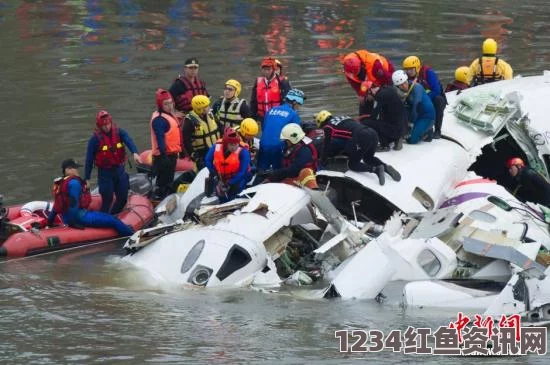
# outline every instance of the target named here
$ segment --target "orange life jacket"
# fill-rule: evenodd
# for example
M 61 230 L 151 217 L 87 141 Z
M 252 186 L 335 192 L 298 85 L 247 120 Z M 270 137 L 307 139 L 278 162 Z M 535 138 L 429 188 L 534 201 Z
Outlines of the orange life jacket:
M 500 73 L 497 73 L 498 69 L 497 68 L 498 61 L 498 57 L 493 57 L 483 56 L 479 58 L 478 69 L 474 77 L 474 81 L 476 85 L 495 81 L 502 80 L 504 76 Z
M 267 81 L 265 77 L 258 77 L 256 83 L 257 115 L 263 118 L 269 109 L 273 107 L 281 105 L 281 90 L 279 78 L 278 76 L 274 76 L 274 78 L 269 81 L 269 85 L 267 85 Z
M 179 127 L 179 124 L 176 118 L 170 114 L 166 113 L 162 113 L 162 114 L 157 111 L 155 111 L 152 115 L 150 123 L 151 138 L 152 152 L 154 156 L 160 156 L 160 151 L 158 145 L 157 139 L 152 126 L 153 120 L 159 116 L 162 116 L 169 124 L 169 130 L 165 134 L 165 142 L 166 154 L 173 154 L 181 152 L 182 148 L 181 137 L 181 131 Z
M 226 159 L 224 155 L 224 151 L 222 143 L 216 143 L 213 159 L 213 163 L 216 170 L 222 182 L 227 183 L 231 178 L 237 174 L 240 168 L 240 164 L 239 155 L 243 147 L 239 147 L 236 151 L 229 154 Z
M 126 161 L 125 147 L 121 141 L 119 131 L 115 124 L 113 122 L 112 125 L 110 139 L 102 130 L 96 130 L 94 133 L 99 142 L 95 155 L 95 160 L 94 162 L 97 167 L 107 169 L 123 165 Z
M 205 82 L 197 77 L 196 76 L 194 84 L 185 76 L 179 75 L 178 79 L 185 85 L 185 92 L 180 95 L 176 97 L 175 103 L 177 109 L 184 112 L 188 112 L 192 109 L 191 104 L 192 98 L 196 95 L 204 95 L 208 96 Z
M 363 50 L 359 50 L 354 53 L 361 59 L 363 67 L 365 67 L 366 75 L 369 81 L 374 81 L 378 79 L 372 74 L 372 69 L 375 61 L 378 60 L 380 61 L 385 71 L 389 71 L 389 66 L 388 62 L 386 58 L 376 53 Z M 364 80 L 359 80 L 359 82 L 366 81 Z
M 53 184 L 52 193 L 54 197 L 54 203 L 53 210 L 59 214 L 63 214 L 68 211 L 70 204 L 70 200 L 69 196 L 68 187 L 69 182 L 75 179 L 79 180 L 81 187 L 81 191 L 79 203 L 79 208 L 83 209 L 87 209 L 91 202 L 91 194 L 89 188 L 81 178 L 77 176 L 67 176 L 55 179 Z

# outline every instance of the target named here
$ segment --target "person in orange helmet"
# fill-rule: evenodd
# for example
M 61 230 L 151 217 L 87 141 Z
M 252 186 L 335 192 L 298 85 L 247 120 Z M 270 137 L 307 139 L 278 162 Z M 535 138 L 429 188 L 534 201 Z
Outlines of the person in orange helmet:
M 544 177 L 534 170 L 526 165 L 522 159 L 518 157 L 513 157 L 508 160 L 506 164 L 509 173 L 517 184 L 513 192 L 516 197 L 522 201 L 528 201 L 540 204 L 550 208 L 550 184 Z
M 392 86 L 392 80 L 391 76 L 394 71 L 394 67 L 390 60 L 376 53 L 365 50 L 359 50 L 345 55 L 343 62 L 343 66 L 346 79 L 358 96 L 360 101 L 359 112 L 360 116 L 367 115 L 372 111 L 372 105 L 366 101 L 368 87 L 366 83 L 370 82 L 377 86 L 387 85 Z

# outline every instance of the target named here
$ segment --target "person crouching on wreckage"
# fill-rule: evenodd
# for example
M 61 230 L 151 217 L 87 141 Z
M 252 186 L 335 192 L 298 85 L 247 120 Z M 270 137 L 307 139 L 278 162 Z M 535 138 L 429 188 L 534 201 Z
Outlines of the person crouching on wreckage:
M 328 110 L 322 110 L 315 117 L 316 122 L 325 132 L 324 152 L 322 153 L 324 166 L 328 163 L 328 158 L 333 157 L 338 154 L 342 153 L 348 155 L 348 168 L 353 171 L 360 172 L 370 172 L 376 174 L 379 180 L 380 185 L 385 185 L 385 173 L 389 174 L 394 181 L 401 181 L 401 176 L 397 170 L 374 156 L 376 151 L 379 140 L 378 135 L 374 129 L 348 116 L 333 116 Z
M 275 170 L 265 170 L 258 173 L 256 178 L 263 179 L 267 179 L 263 182 L 280 182 L 305 187 L 312 189 L 318 189 L 315 173 L 316 173 L 318 164 L 318 154 L 312 140 L 306 136 L 300 125 L 293 123 L 289 123 L 283 128 L 279 138 L 285 142 L 285 149 L 283 159 L 283 167 Z
M 238 134 L 234 129 L 229 127 L 225 129 L 223 138 L 215 143 L 208 151 L 205 158 L 205 163 L 210 173 L 210 175 L 206 182 L 205 192 L 209 197 L 214 191 L 221 204 L 234 199 L 245 187 L 251 177 L 250 156 L 248 149 L 244 147 Z

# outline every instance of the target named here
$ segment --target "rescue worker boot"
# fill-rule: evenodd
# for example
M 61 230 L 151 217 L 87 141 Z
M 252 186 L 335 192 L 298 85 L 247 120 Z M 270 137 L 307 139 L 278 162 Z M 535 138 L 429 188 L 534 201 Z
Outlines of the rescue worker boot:
M 386 173 L 388 173 L 394 181 L 399 181 L 401 180 L 401 176 L 399 172 L 394 168 L 390 165 L 385 164 L 384 167 Z
M 435 130 L 434 134 L 433 135 L 433 139 L 440 139 L 441 137 L 441 131 L 439 130 Z
M 389 144 L 388 146 L 378 146 L 376 150 L 376 152 L 389 152 L 390 150 Z
M 434 133 L 433 129 L 431 129 L 427 131 L 422 138 L 422 141 L 428 142 L 432 142 L 434 134 Z
M 385 183 L 385 169 L 384 165 L 378 165 L 373 168 L 374 171 L 373 171 L 378 177 L 380 185 L 384 185 Z
M 393 150 L 399 151 L 400 150 L 403 148 L 403 137 L 400 138 L 395 141 L 394 145 Z

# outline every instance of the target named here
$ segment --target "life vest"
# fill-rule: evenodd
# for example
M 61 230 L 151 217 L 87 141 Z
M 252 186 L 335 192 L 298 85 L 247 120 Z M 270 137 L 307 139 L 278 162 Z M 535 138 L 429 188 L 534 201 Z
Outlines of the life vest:
M 281 92 L 280 81 L 278 76 L 274 76 L 274 78 L 269 81 L 269 85 L 267 85 L 267 81 L 265 77 L 258 77 L 256 82 L 257 116 L 264 117 L 268 110 L 276 106 L 281 105 Z
M 239 155 L 243 147 L 239 147 L 236 151 L 231 153 L 225 158 L 224 153 L 223 145 L 220 143 L 216 143 L 213 159 L 213 163 L 217 173 L 220 178 L 222 182 L 226 183 L 237 174 L 240 168 L 240 164 Z
M 310 168 L 317 172 L 318 162 L 318 154 L 317 150 L 314 145 L 312 140 L 308 137 L 304 137 L 304 139 L 297 144 L 291 147 L 290 151 L 284 156 L 283 163 L 283 167 L 286 168 L 290 167 L 292 163 L 296 158 L 297 155 L 301 148 L 310 148 L 312 155 L 312 160 L 307 163 L 303 168 Z
M 54 180 L 52 191 L 54 198 L 54 204 L 53 208 L 55 212 L 59 214 L 63 214 L 67 212 L 69 208 L 70 204 L 70 200 L 69 196 L 68 187 L 69 182 L 76 179 L 80 182 L 81 188 L 81 192 L 79 202 L 79 208 L 83 209 L 87 209 L 91 202 L 91 194 L 89 188 L 81 178 L 77 176 L 68 176 L 64 177 L 60 177 Z
M 181 137 L 181 132 L 178 121 L 175 117 L 168 113 L 163 112 L 162 114 L 157 111 L 155 111 L 152 115 L 150 123 L 152 154 L 159 157 L 160 153 L 157 140 L 152 126 L 153 122 L 157 117 L 162 116 L 169 124 L 169 130 L 165 134 L 165 151 L 167 155 L 174 154 L 181 152 L 182 148 Z
M 109 169 L 113 167 L 117 167 L 123 165 L 126 161 L 125 147 L 121 140 L 119 130 L 113 122 L 110 137 L 101 130 L 96 130 L 94 133 L 99 142 L 95 155 L 95 164 L 98 168 Z
M 178 79 L 184 84 L 185 88 L 185 92 L 178 96 L 177 96 L 175 100 L 176 108 L 181 111 L 186 112 L 192 110 L 191 103 L 192 98 L 196 95 L 204 95 L 208 96 L 205 82 L 197 77 L 193 83 L 187 78 L 185 76 L 179 75 Z
M 220 108 L 217 113 L 218 121 L 226 127 L 230 127 L 234 128 L 240 125 L 241 122 L 244 118 L 240 115 L 241 106 L 245 100 L 243 99 L 235 98 L 228 103 L 225 98 L 222 98 Z M 229 105 L 226 110 L 226 104 L 230 104 Z
M 376 53 L 363 50 L 359 50 L 354 52 L 361 60 L 362 66 L 362 70 L 364 66 L 364 70 L 368 81 L 373 81 L 377 80 L 377 77 L 373 75 L 372 70 L 374 64 L 376 60 L 380 61 L 384 70 L 389 72 L 389 64 L 386 58 Z M 364 80 L 360 80 L 359 82 L 366 81 Z
M 478 64 L 475 76 L 474 77 L 474 84 L 482 84 L 497 81 L 503 79 L 503 75 L 499 72 L 497 66 L 499 60 L 498 57 L 489 57 L 483 56 L 478 59 Z
M 205 150 L 209 148 L 216 143 L 221 136 L 219 131 L 218 126 L 213 116 L 210 112 L 207 115 L 206 121 L 204 120 L 198 115 L 193 111 L 192 111 L 187 114 L 186 118 L 190 120 L 193 123 L 194 129 L 192 136 L 192 145 L 194 150 Z
M 317 151 L 321 150 L 322 151 L 324 143 L 325 136 L 325 132 L 323 129 L 317 128 L 316 129 L 310 130 L 306 135 L 307 137 L 311 139 L 314 146 L 316 150 Z
M 456 90 L 463 90 L 469 88 L 469 85 L 459 81 L 456 80 L 451 83 L 447 84 L 445 91 L 446 92 L 448 92 Z
M 348 116 L 337 116 L 331 118 L 328 123 L 326 123 L 322 128 L 328 130 L 332 138 L 351 139 L 352 137 L 352 133 L 351 131 L 339 128 L 338 127 L 341 122 L 349 120 L 354 120 Z

